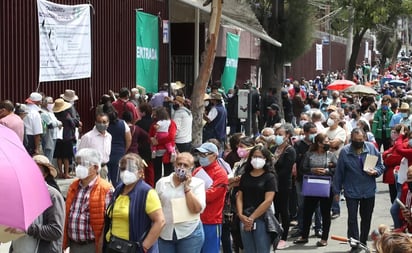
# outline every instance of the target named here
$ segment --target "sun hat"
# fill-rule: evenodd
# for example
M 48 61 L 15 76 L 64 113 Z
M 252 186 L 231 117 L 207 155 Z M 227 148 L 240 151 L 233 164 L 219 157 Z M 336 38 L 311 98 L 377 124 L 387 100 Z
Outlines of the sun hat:
M 66 110 L 72 106 L 70 103 L 64 101 L 63 99 L 59 98 L 60 99 L 56 99 L 54 103 L 53 112 L 57 113 Z
M 54 177 L 58 176 L 57 175 L 57 171 L 56 168 L 52 165 L 47 157 L 43 155 L 35 155 L 34 157 L 33 155 L 33 160 L 39 165 L 41 165 L 45 167 L 49 170 L 49 174 Z
M 66 89 L 64 93 L 65 94 L 61 94 L 60 97 L 67 101 L 71 102 L 74 101 L 78 100 L 78 96 L 76 95 L 74 90 Z
M 184 104 L 185 103 L 185 99 L 181 96 L 176 96 L 174 100 L 182 104 Z

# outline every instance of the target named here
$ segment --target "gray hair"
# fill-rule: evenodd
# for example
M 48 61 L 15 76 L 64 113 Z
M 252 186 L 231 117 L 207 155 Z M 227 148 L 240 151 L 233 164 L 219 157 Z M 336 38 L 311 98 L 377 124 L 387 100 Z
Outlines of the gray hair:
M 100 152 L 95 149 L 89 148 L 83 148 L 79 150 L 78 150 L 75 156 L 76 159 L 79 159 L 78 158 L 84 161 L 86 161 L 93 165 L 97 165 L 98 167 L 98 171 L 100 171 L 101 167 L 101 156 Z
M 367 135 L 365 131 L 361 128 L 354 128 L 351 133 L 351 140 L 355 134 L 362 134 L 365 140 L 367 140 Z

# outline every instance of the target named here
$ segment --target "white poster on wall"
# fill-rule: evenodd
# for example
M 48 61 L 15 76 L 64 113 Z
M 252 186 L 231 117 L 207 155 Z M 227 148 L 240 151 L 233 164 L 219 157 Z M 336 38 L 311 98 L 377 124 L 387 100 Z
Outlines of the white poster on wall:
M 40 57 L 39 82 L 79 79 L 91 77 L 91 37 L 90 14 L 90 5 L 86 4 L 76 5 L 62 5 L 43 0 L 37 0 L 39 29 L 39 53 Z
M 322 50 L 323 48 L 322 44 L 316 44 L 316 70 L 323 70 L 323 54 Z

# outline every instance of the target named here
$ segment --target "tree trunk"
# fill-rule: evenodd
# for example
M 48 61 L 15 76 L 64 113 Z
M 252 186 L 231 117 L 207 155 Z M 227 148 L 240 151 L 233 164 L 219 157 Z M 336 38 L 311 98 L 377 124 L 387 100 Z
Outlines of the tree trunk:
M 346 75 L 346 79 L 348 80 L 352 80 L 353 78 L 353 74 L 355 70 L 357 58 L 360 48 L 363 37 L 366 31 L 366 29 L 362 29 L 361 31 L 355 34 L 354 34 L 353 38 L 352 51 L 351 56 L 349 60 L 348 67 Z
M 222 0 L 213 0 L 212 5 L 211 17 L 209 24 L 209 41 L 205 55 L 204 60 L 200 66 L 199 75 L 196 79 L 195 82 L 192 95 L 192 113 L 193 117 L 192 136 L 192 145 L 195 147 L 202 145 L 202 131 L 203 127 L 202 125 L 204 110 L 204 97 L 206 90 L 208 81 L 210 77 L 213 67 L 215 58 L 220 26 L 220 22 L 222 10 Z

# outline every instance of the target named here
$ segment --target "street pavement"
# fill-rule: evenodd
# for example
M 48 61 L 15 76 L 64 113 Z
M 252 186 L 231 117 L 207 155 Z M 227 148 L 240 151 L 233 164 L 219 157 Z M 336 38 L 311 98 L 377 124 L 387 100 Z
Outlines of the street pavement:
M 312 229 L 308 243 L 304 245 L 294 245 L 293 242 L 294 238 L 289 238 L 288 243 L 289 247 L 283 250 L 278 250 L 275 252 L 288 252 L 327 253 L 337 253 L 348 252 L 350 248 L 348 245 L 340 242 L 329 239 L 327 247 L 316 247 L 316 243 L 319 239 L 314 236 L 314 232 Z M 372 220 L 371 230 L 375 229 L 381 224 L 392 225 L 392 220 L 389 212 L 390 204 L 390 200 L 387 185 L 382 183 L 379 177 L 378 187 L 378 191 L 376 195 L 375 207 Z M 347 218 L 346 205 L 343 200 L 341 203 L 341 215 L 338 219 L 332 220 L 330 235 L 346 236 L 346 227 Z M 71 181 L 72 180 L 59 180 L 59 184 L 63 192 L 67 191 L 67 188 Z M 8 253 L 9 243 L 0 245 L 0 253 Z M 368 246 L 372 245 L 371 241 L 368 241 Z

